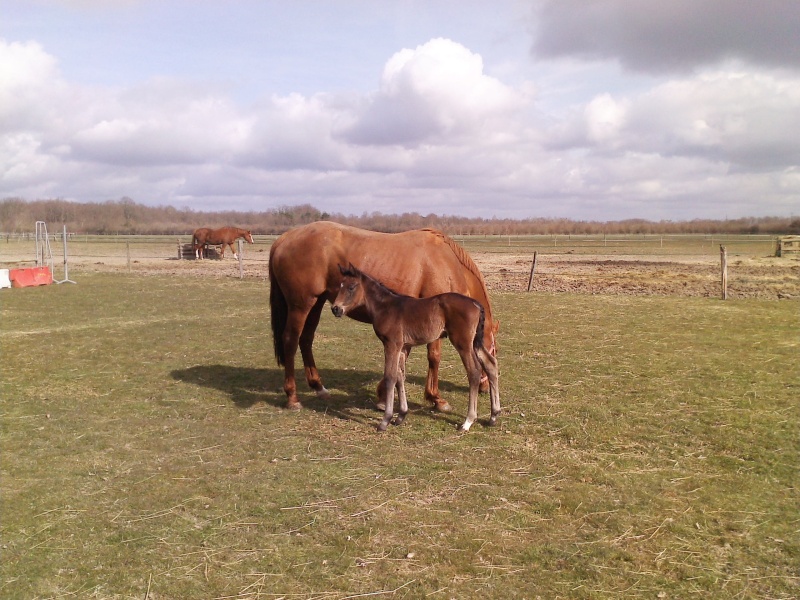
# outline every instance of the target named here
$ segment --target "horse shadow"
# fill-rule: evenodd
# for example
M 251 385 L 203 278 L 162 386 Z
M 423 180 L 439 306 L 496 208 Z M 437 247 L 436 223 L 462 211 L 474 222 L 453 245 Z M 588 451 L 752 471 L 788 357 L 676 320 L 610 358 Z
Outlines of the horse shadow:
M 283 390 L 284 376 L 283 368 L 255 368 L 216 364 L 209 364 L 174 370 L 169 374 L 176 381 L 218 390 L 228 395 L 237 408 L 248 409 L 261 402 L 280 408 L 285 407 L 286 397 Z M 375 407 L 376 389 L 382 374 L 375 371 L 351 369 L 324 369 L 324 382 L 331 395 L 329 400 L 320 399 L 307 387 L 301 371 L 298 383 L 298 391 L 304 408 L 345 420 L 371 424 L 374 417 L 380 414 Z M 453 413 L 446 415 L 432 412 L 429 403 L 424 400 L 422 390 L 411 398 L 412 391 L 409 390 L 409 413 L 427 414 L 433 418 L 451 420 L 455 425 L 460 422 Z M 440 392 L 449 394 L 460 393 L 466 397 L 468 386 L 440 380 Z M 426 377 L 407 375 L 405 384 L 424 388 Z

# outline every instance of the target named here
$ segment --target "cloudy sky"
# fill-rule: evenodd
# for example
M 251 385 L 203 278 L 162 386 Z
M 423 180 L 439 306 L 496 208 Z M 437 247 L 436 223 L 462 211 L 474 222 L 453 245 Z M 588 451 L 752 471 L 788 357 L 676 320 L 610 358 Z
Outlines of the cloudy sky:
M 347 214 L 415 212 L 503 218 L 558 217 L 593 220 L 726 218 L 800 215 L 800 2 L 791 0 L 312 0 L 0 0 L 0 198 L 60 198 L 84 202 L 131 198 L 139 203 L 203 209 L 261 210 L 307 202 L 326 212 Z

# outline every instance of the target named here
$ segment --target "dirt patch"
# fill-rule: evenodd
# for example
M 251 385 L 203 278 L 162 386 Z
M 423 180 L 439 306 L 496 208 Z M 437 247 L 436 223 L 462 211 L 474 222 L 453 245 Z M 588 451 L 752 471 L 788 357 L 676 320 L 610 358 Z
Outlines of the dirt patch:
M 637 258 L 548 255 L 538 257 L 532 284 L 532 291 L 589 294 L 719 297 L 721 293 L 721 270 L 719 262 L 701 257 L 691 257 L 684 259 L 649 257 L 646 261 Z M 728 294 L 731 298 L 800 299 L 800 261 L 777 258 L 745 258 L 728 259 Z M 489 289 L 512 291 L 527 291 L 532 262 L 532 257 L 488 253 L 472 255 L 483 272 Z

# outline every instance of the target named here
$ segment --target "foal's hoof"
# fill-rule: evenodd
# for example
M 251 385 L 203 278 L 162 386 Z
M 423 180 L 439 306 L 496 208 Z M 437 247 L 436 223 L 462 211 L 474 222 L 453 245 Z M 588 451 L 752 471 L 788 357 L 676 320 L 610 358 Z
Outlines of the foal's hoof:
M 329 391 L 323 386 L 319 389 L 315 390 L 315 392 L 318 398 L 324 400 L 324 401 L 328 401 L 331 399 L 331 395 Z
M 453 410 L 450 404 L 445 400 L 441 400 L 434 403 L 434 409 L 438 412 L 445 413 L 449 413 Z
M 382 402 L 377 402 L 375 405 L 376 410 L 380 411 L 381 412 L 385 412 L 385 406 L 386 408 L 385 402 L 381 401 Z
M 287 401 L 285 407 L 287 410 L 298 411 L 302 408 L 302 404 L 299 401 L 295 400 L 296 401 Z

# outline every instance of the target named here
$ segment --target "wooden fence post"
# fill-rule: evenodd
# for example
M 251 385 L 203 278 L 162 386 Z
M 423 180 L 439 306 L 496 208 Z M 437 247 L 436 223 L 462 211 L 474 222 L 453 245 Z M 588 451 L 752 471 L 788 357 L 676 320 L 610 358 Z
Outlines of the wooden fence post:
M 727 252 L 725 246 L 720 245 L 721 269 L 721 296 L 723 300 L 727 300 Z
M 529 282 L 528 281 L 527 291 L 529 292 L 531 291 L 533 279 L 537 261 L 537 251 L 535 251 L 533 257 L 532 265 L 530 273 Z
M 131 266 L 130 245 L 130 241 L 127 241 L 126 244 L 127 265 L 127 269 L 130 274 L 131 271 Z
M 243 279 L 243 257 L 242 259 L 243 251 L 243 239 L 237 239 L 238 253 L 238 259 L 239 267 L 240 279 Z

